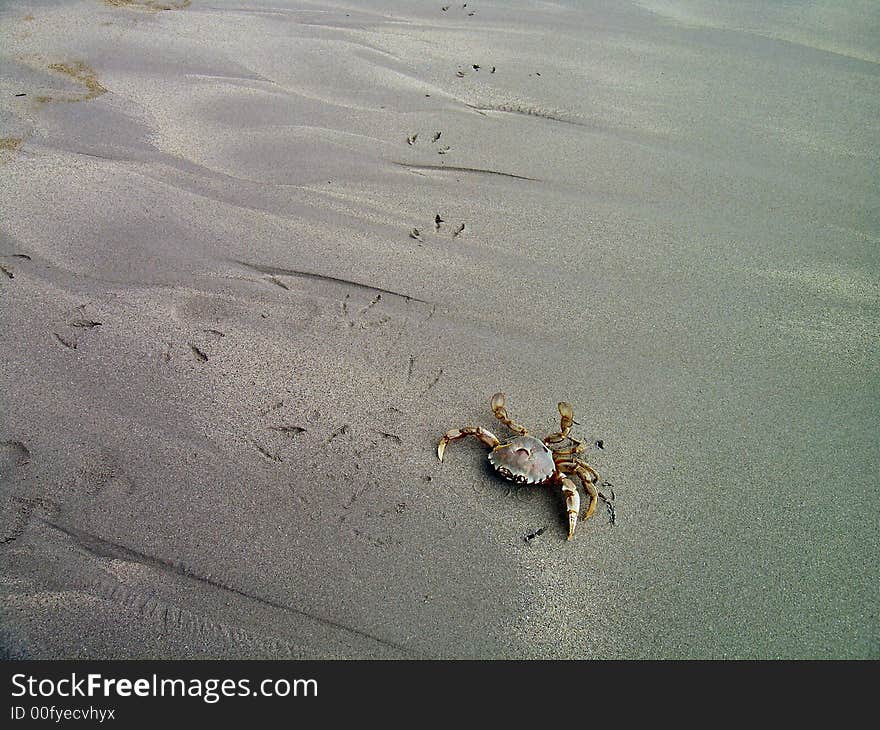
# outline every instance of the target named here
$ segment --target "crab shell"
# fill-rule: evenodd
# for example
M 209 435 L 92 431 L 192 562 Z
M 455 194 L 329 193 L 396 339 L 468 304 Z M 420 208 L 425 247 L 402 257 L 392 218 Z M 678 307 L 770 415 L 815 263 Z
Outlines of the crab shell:
M 489 461 L 502 477 L 514 482 L 524 484 L 540 484 L 545 482 L 556 472 L 556 466 L 550 449 L 539 439 L 529 436 L 520 436 L 493 449 L 488 456 Z

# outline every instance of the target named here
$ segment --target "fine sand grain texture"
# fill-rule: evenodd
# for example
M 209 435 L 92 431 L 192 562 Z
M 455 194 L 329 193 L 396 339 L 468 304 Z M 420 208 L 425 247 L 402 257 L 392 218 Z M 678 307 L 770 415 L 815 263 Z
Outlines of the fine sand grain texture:
M 880 190 L 880 10 L 875 2 L 725 3 L 708 0 L 504 2 L 247 0 L 30 2 L 0 2 L 0 469 L 3 654 L 31 658 L 880 658 L 880 500 L 877 487 L 880 397 Z M 558 429 L 557 401 L 569 401 L 607 499 L 568 543 L 563 497 L 554 487 L 514 487 L 495 477 L 476 438 L 454 442 L 439 463 L 436 442 L 447 429 L 473 424 L 509 436 L 488 409 L 491 394 L 504 390 L 512 415 L 541 437 Z

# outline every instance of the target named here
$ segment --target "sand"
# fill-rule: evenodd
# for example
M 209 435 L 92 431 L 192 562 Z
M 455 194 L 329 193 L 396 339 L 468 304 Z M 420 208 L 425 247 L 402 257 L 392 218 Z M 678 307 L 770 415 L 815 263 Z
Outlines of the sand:
M 880 658 L 878 447 L 880 13 L 875 3 L 723 3 L 706 0 L 507 2 L 245 0 L 29 2 L 0 3 L 0 234 L 2 650 L 10 658 Z M 562 497 L 553 487 L 515 487 L 496 478 L 475 438 L 451 444 L 441 465 L 435 443 L 446 429 L 475 424 L 509 436 L 488 408 L 494 392 L 505 391 L 512 415 L 539 436 L 558 430 L 557 401 L 569 401 L 607 499 L 568 543 Z

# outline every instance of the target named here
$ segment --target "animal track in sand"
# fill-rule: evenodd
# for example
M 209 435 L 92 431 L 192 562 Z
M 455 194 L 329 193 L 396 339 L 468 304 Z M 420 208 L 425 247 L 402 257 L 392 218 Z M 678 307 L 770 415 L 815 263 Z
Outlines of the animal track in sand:
M 441 213 L 437 212 L 434 217 L 433 224 L 434 232 L 439 235 L 441 231 L 441 225 L 447 222 L 441 215 Z M 422 235 L 422 229 L 414 228 L 410 232 L 409 237 L 422 243 L 426 243 Z M 465 223 L 461 223 L 452 230 L 452 238 L 457 238 L 465 229 Z
M 132 494 L 134 486 L 119 463 L 119 457 L 111 450 L 102 447 L 86 453 L 80 458 L 80 465 L 73 480 L 73 486 L 76 492 L 91 497 L 98 495 L 109 488 L 125 494 Z
M 514 102 L 485 106 L 480 106 L 467 104 L 468 107 L 479 113 L 484 115 L 488 112 L 493 112 L 524 115 L 577 126 L 586 126 L 584 123 L 568 117 L 567 113 L 558 109 L 545 108 L 525 103 Z
M 384 439 L 392 441 L 398 444 L 403 444 L 403 439 L 399 435 L 389 432 L 374 428 L 373 431 L 378 434 Z
M 12 542 L 21 536 L 35 513 L 51 516 L 58 510 L 58 505 L 51 500 L 40 497 L 27 497 L 12 495 L 8 497 L 9 502 L 2 512 L 3 523 L 0 545 Z M 18 440 L 1 440 L 0 445 L 0 484 L 10 488 L 18 481 L 18 477 L 24 474 L 31 463 L 31 452 L 23 442 Z
M 63 346 L 68 349 L 72 349 L 73 350 L 77 349 L 77 342 L 75 339 L 67 338 L 63 336 L 56 332 L 53 332 L 55 339 Z
M 6 266 L 0 265 L 0 275 L 10 280 L 15 279 L 14 269 L 7 265 Z M 25 254 L 10 254 L 8 255 L 0 255 L 0 258 L 12 258 L 30 261 L 31 257 Z
M 609 526 L 616 526 L 616 510 L 614 505 L 615 495 L 613 485 L 604 480 L 600 486 L 608 488 L 610 491 L 610 497 L 601 491 L 597 493 L 605 505 L 608 516 Z
M 66 327 L 74 330 L 89 331 L 102 326 L 102 322 L 87 316 L 85 312 L 87 305 L 83 304 L 76 307 L 74 311 L 73 318 L 68 320 L 65 324 Z M 56 340 L 65 347 L 73 350 L 77 349 L 79 343 L 79 339 L 74 333 L 63 330 L 59 331 L 55 330 L 53 334 Z
M 5 440 L 0 442 L 0 470 L 0 475 L 6 476 L 11 471 L 15 468 L 19 468 L 30 464 L 30 451 L 23 442 L 14 440 Z
M 444 372 L 442 368 L 441 368 L 433 379 L 422 392 L 421 395 L 425 394 L 434 387 L 435 387 L 441 378 Z
M 415 146 L 419 135 L 418 131 L 407 136 L 406 141 L 409 146 Z M 432 134 L 431 144 L 436 143 L 442 135 L 442 131 L 438 131 Z M 447 146 L 438 149 L 439 154 L 446 154 L 451 148 Z
M 258 415 L 263 416 L 267 415 L 269 413 L 282 408 L 284 404 L 284 400 L 279 400 L 265 407 L 258 412 Z
M 273 284 L 289 292 L 289 287 L 283 282 L 275 276 L 270 276 L 266 279 Z
M 155 12 L 185 9 L 191 5 L 191 0 L 103 0 L 107 4 L 116 7 L 123 7 L 150 11 Z
M 196 637 L 212 634 L 233 646 L 247 645 L 255 641 L 254 648 L 264 651 L 289 651 L 288 645 L 271 636 L 255 636 L 239 627 L 209 619 L 197 612 L 200 607 L 213 605 L 215 601 L 202 601 L 203 597 L 218 593 L 227 606 L 230 600 L 241 604 L 245 611 L 254 607 L 272 611 L 273 627 L 284 627 L 283 615 L 309 621 L 311 632 L 317 625 L 336 634 L 383 646 L 402 656 L 413 656 L 412 650 L 383 637 L 294 605 L 236 587 L 234 578 L 221 574 L 204 574 L 180 560 L 150 554 L 75 527 L 54 522 L 49 518 L 40 518 L 41 523 L 95 564 L 96 570 L 77 572 L 82 575 L 97 576 L 83 587 L 110 601 L 127 606 L 144 616 L 161 622 L 165 631 L 179 630 Z M 194 603 L 193 610 L 184 609 L 166 602 L 157 591 L 157 587 L 169 583 L 190 587 L 187 594 Z M 138 568 L 136 585 L 127 585 L 119 581 L 106 569 L 114 563 Z
M 337 438 L 348 433 L 350 425 L 346 423 L 337 429 L 329 436 L 325 442 L 325 445 L 329 445 L 331 443 Z
M 191 343 L 189 343 L 190 348 L 193 355 L 196 360 L 203 363 L 208 361 L 208 355 L 195 345 Z
M 0 537 L 0 544 L 6 544 L 14 541 L 22 535 L 35 514 L 47 518 L 53 518 L 59 510 L 59 505 L 51 500 L 39 497 L 29 498 L 15 496 L 11 498 L 12 510 L 6 510 L 6 517 L 11 517 L 11 524 Z
M 307 431 L 307 429 L 301 426 L 281 425 L 276 426 L 269 426 L 268 429 L 288 436 L 293 436 Z
M 528 543 L 540 536 L 546 531 L 547 527 L 541 527 L 535 531 L 525 536 L 524 537 L 525 542 Z
M 281 455 L 285 449 L 290 448 L 290 441 L 309 430 L 302 426 L 285 422 L 285 418 L 278 411 L 284 407 L 285 403 L 284 399 L 280 399 L 262 408 L 258 412 L 259 417 L 265 417 L 272 413 L 277 414 L 273 417 L 274 423 L 263 426 L 267 430 L 278 437 L 268 436 L 274 443 L 274 452 L 257 441 L 257 437 L 251 437 L 250 442 L 265 458 L 276 463 L 280 463 L 284 461 Z M 265 442 L 265 437 L 260 437 L 260 441 Z
M 357 326 L 361 329 L 368 329 L 380 327 L 391 321 L 391 317 L 385 314 L 381 314 L 376 318 L 367 318 L 366 315 L 382 301 L 382 293 L 377 293 L 373 298 L 354 315 L 350 313 L 351 294 L 346 294 L 342 302 L 341 309 L 343 314 L 347 320 L 349 329 Z
M 252 439 L 251 440 L 252 445 L 256 448 L 259 453 L 267 459 L 274 462 L 279 463 L 283 462 L 283 460 L 280 456 L 276 454 L 271 452 Z

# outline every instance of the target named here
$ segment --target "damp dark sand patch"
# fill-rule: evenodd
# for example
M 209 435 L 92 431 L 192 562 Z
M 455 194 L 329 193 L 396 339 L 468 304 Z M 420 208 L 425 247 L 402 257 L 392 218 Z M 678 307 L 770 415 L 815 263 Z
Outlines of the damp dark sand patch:
M 23 145 L 25 138 L 11 136 L 9 137 L 0 137 L 0 164 L 4 164 L 10 162 Z
M 91 100 L 107 92 L 107 89 L 100 84 L 94 69 L 82 62 L 75 62 L 71 63 L 57 63 L 48 65 L 49 69 L 68 76 L 84 86 L 87 91 L 84 95 L 58 98 L 51 96 L 38 96 L 36 100 L 43 103 L 54 102 L 74 102 Z

